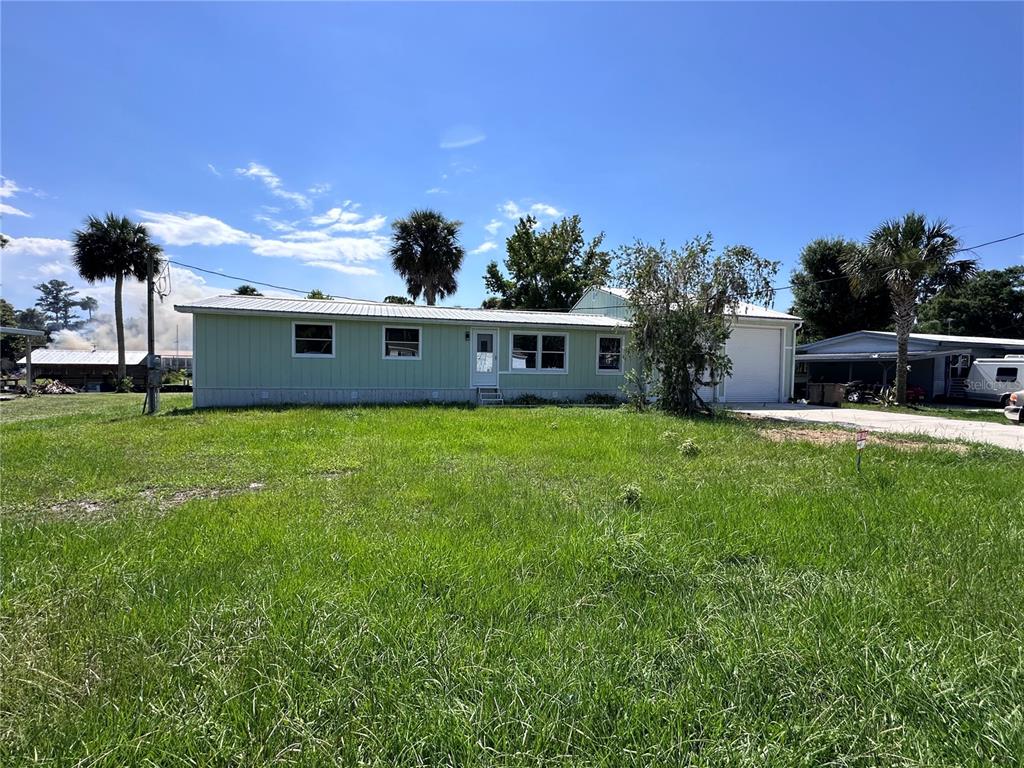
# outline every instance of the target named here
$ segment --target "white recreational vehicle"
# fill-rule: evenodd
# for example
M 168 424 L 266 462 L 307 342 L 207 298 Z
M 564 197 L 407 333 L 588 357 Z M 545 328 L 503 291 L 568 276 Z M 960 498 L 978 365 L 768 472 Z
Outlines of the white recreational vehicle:
M 967 398 L 993 401 L 1005 406 L 1010 394 L 1024 388 L 1024 355 L 1007 355 L 1002 358 L 980 358 L 975 360 L 971 366 L 965 385 Z

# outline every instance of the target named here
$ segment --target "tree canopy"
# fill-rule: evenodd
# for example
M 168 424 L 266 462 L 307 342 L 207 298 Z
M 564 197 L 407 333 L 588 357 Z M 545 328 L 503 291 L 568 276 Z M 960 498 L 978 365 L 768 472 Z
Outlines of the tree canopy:
M 393 237 L 389 251 L 394 269 L 405 281 L 409 296 L 415 301 L 422 295 L 428 305 L 435 305 L 436 301 L 454 293 L 457 289 L 456 275 L 463 263 L 465 252 L 459 241 L 460 221 L 446 219 L 440 212 L 432 210 L 414 210 L 405 218 L 392 221 Z
M 412 305 L 414 302 L 410 299 L 408 297 L 395 295 L 389 295 L 384 297 L 383 301 L 384 303 L 395 304 Z
M 537 220 L 531 216 L 520 218 L 513 233 L 506 240 L 505 276 L 495 261 L 488 264 L 484 280 L 487 291 L 493 295 L 484 302 L 484 307 L 510 309 L 516 308 L 546 310 L 569 309 L 589 286 L 607 283 L 610 277 L 611 254 L 601 248 L 604 237 L 603 232 L 586 242 L 579 215 L 572 215 L 552 224 L 546 229 L 539 228 Z
M 859 330 L 886 330 L 892 323 L 892 304 L 886 286 L 875 286 L 861 293 L 854 292 L 842 264 L 855 256 L 863 246 L 854 241 L 841 238 L 820 238 L 806 245 L 800 254 L 800 266 L 792 275 L 791 282 L 794 300 L 791 312 L 799 316 L 804 322 L 801 332 L 802 341 L 811 341 L 832 337 Z
M 314 289 L 306 295 L 306 299 L 321 300 L 330 300 L 334 298 L 326 293 L 319 289 Z
M 772 282 L 779 263 L 760 258 L 748 245 L 729 246 L 715 255 L 712 236 L 708 234 L 689 241 L 680 249 L 667 249 L 664 243 L 651 245 L 639 241 L 619 250 L 620 265 L 618 280 L 627 291 L 632 312 L 630 338 L 627 350 L 634 358 L 636 365 L 627 375 L 632 398 L 641 404 L 646 402 L 649 390 L 658 396 L 659 405 L 669 412 L 690 414 L 710 410 L 698 392 L 704 387 L 715 387 L 731 373 L 732 363 L 725 350 L 730 333 L 733 313 L 741 301 L 769 304 L 773 296 Z
M 50 281 L 32 286 L 40 292 L 40 296 L 35 303 L 36 307 L 41 310 L 45 317 L 58 327 L 64 329 L 75 327 L 80 317 L 71 310 L 80 306 L 79 300 L 75 298 L 79 292 L 66 282 L 58 279 L 51 279 Z
M 1024 266 L 1013 266 L 1004 269 L 981 271 L 961 285 L 946 287 L 921 305 L 916 332 L 1001 337 L 1024 339 Z
M 255 286 L 248 284 L 242 284 L 237 287 L 234 292 L 235 295 L 250 296 L 264 296 Z

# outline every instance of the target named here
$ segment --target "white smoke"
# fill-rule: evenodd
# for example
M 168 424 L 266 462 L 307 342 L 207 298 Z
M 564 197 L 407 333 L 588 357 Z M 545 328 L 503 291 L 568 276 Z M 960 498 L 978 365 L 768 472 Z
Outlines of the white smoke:
M 178 313 L 174 309 L 174 304 L 185 304 L 226 292 L 209 286 L 203 278 L 189 270 L 170 266 L 170 293 L 155 304 L 155 332 L 157 352 L 171 352 L 177 348 L 184 351 L 192 350 L 192 324 L 190 315 Z M 68 330 L 55 332 L 50 347 L 62 349 L 88 349 L 115 350 L 117 346 L 113 307 L 113 282 L 105 282 L 89 288 L 90 295 L 94 295 L 101 306 L 110 310 L 94 315 L 93 320 L 77 331 Z M 123 290 L 125 348 L 129 350 L 147 350 L 146 284 L 126 280 Z

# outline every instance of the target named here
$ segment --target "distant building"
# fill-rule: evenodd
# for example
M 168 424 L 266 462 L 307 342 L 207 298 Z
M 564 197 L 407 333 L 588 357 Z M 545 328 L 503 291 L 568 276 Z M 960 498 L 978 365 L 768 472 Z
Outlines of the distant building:
M 797 367 L 796 378 L 798 394 L 801 387 L 814 382 L 843 383 L 857 381 L 888 386 L 894 383 L 897 345 L 895 332 L 862 330 L 798 346 L 796 360 Z M 1024 340 L 1019 339 L 911 333 L 908 348 L 910 371 L 908 384 L 922 387 L 927 399 L 967 398 L 966 381 L 973 361 L 979 358 L 995 358 L 1024 353 Z
M 115 389 L 118 363 L 118 354 L 116 350 L 82 350 L 45 348 L 33 350 L 32 365 L 33 379 L 57 379 L 71 387 L 86 391 L 111 391 Z M 125 350 L 126 376 L 132 379 L 134 389 L 141 389 L 145 387 L 147 351 Z M 184 370 L 191 374 L 192 360 L 192 351 L 172 352 L 161 354 L 161 368 L 166 371 Z M 26 361 L 23 357 L 17 364 L 24 366 Z

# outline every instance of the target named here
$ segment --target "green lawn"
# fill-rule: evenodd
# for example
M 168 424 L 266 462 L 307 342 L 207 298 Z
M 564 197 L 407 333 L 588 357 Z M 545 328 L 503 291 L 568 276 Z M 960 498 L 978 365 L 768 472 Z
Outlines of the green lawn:
M 691 421 L 602 409 L 318 408 L 190 412 L 188 395 L 164 396 L 164 406 L 183 410 L 143 418 L 139 395 L 81 395 L 0 403 L 2 507 L 0 622 L 0 765 L 420 765 L 907 766 L 1017 765 L 1024 754 L 1024 504 L 1021 455 L 980 446 L 958 454 L 933 443 L 914 451 L 871 444 L 860 476 L 854 470 L 852 443 L 770 442 L 760 430 L 786 428 L 739 420 Z
M 996 409 L 995 406 L 967 408 L 963 407 L 947 407 L 942 405 L 926 404 L 886 407 L 879 404 L 863 403 L 848 403 L 844 402 L 842 407 L 930 416 L 967 420 L 1006 424 L 1010 423 L 1003 414 L 1002 409 Z

